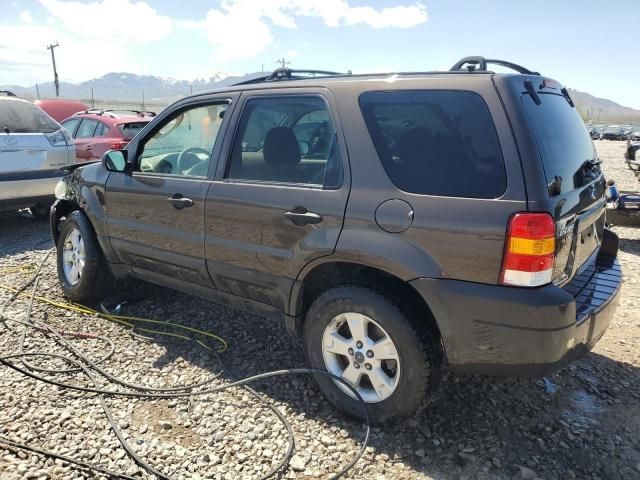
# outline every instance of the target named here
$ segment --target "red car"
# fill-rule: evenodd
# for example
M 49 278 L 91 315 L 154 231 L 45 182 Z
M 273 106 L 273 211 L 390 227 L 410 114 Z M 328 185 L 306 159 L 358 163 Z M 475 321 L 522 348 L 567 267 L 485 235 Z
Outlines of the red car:
M 68 130 L 74 140 L 76 151 L 76 159 L 78 163 L 101 159 L 103 154 L 109 150 L 123 149 L 136 134 L 155 116 L 154 112 L 130 110 L 86 110 L 75 114 L 60 123 Z

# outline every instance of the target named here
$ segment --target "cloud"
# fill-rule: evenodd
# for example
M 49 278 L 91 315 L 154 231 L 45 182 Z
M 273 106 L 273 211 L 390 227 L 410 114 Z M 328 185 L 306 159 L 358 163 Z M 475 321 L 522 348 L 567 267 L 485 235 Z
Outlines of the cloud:
M 78 38 L 53 26 L 29 24 L 22 24 L 14 26 L 0 25 L 0 39 L 20 39 L 19 43 L 3 42 L 0 46 L 0 69 L 6 68 L 16 72 L 22 64 L 21 82 L 51 81 L 53 77 L 50 52 L 46 48 L 47 44 L 59 42 L 60 47 L 55 49 L 56 63 L 62 80 L 76 80 L 99 75 L 112 71 L 130 71 L 136 67 L 128 59 L 126 46 L 106 40 Z M 78 61 L 78 59 L 99 59 L 99 61 Z
M 27 10 L 22 10 L 19 15 L 19 19 L 23 22 L 28 23 L 32 23 L 33 21 L 33 19 L 30 12 Z
M 313 17 L 321 19 L 326 26 L 333 27 L 364 25 L 374 28 L 408 28 L 427 22 L 427 14 L 425 6 L 419 2 L 408 5 L 377 9 L 370 6 L 353 7 L 345 0 L 222 0 L 219 8 L 209 10 L 204 21 L 183 21 L 178 24 L 181 28 L 206 30 L 208 40 L 216 47 L 215 59 L 222 61 L 243 58 L 251 58 L 266 50 L 274 41 L 272 26 L 291 29 L 297 28 L 296 17 Z
M 87 3 L 79 1 L 47 0 L 39 0 L 40 4 L 45 8 L 50 16 L 55 18 L 66 29 L 78 35 L 91 38 L 106 39 L 124 43 L 128 41 L 145 42 L 158 40 L 171 33 L 173 25 L 171 18 L 157 14 L 156 10 L 143 1 L 117 0 L 104 0 Z

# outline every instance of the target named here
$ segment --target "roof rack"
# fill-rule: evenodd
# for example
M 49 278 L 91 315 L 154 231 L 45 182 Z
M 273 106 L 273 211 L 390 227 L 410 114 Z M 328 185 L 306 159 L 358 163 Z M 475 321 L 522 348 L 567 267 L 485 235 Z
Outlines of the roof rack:
M 90 109 L 78 112 L 73 115 L 86 114 L 95 114 L 101 116 L 108 116 L 112 118 L 118 118 L 118 115 L 116 115 L 116 112 L 123 112 L 132 113 L 137 116 L 143 117 L 144 116 L 156 116 L 156 113 L 152 111 L 142 111 L 130 109 Z
M 297 70 L 286 68 L 279 68 L 268 74 L 257 74 L 257 76 L 252 75 L 248 76 L 249 78 L 232 83 L 233 86 L 252 84 L 267 82 L 287 80 L 297 80 L 314 78 L 320 76 L 341 76 L 350 75 L 350 72 L 347 73 L 321 70 L 306 69 L 302 70 Z
M 487 65 L 490 64 L 498 65 L 509 68 L 521 74 L 532 75 L 540 75 L 540 73 L 533 71 L 514 63 L 502 60 L 494 59 L 487 59 L 481 56 L 471 56 L 460 59 L 449 71 L 462 71 L 466 69 L 469 73 L 480 72 L 487 72 Z
M 0 95 L 5 96 L 14 97 L 18 97 L 13 92 L 6 90 L 0 90 Z

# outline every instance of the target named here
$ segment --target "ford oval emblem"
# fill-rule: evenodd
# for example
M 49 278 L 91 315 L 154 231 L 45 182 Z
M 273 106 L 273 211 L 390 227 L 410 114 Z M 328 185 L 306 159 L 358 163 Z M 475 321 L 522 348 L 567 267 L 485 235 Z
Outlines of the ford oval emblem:
M 15 145 L 19 142 L 18 141 L 16 138 L 8 136 L 7 136 L 5 137 L 4 138 L 4 143 L 7 145 Z

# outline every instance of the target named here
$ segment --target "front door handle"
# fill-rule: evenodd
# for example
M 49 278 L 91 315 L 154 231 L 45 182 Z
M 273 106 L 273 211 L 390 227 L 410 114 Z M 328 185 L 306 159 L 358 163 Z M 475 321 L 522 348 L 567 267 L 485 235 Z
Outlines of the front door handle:
M 307 224 L 316 224 L 322 221 L 322 216 L 316 213 L 308 211 L 305 207 L 300 207 L 298 206 L 291 210 L 292 211 L 287 211 L 282 214 L 283 216 L 297 226 L 303 226 Z
M 167 201 L 173 205 L 173 207 L 179 210 L 189 207 L 193 206 L 194 204 L 193 200 L 184 197 L 180 194 L 175 194 L 174 196 L 167 198 Z

